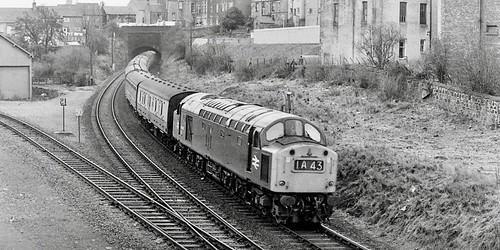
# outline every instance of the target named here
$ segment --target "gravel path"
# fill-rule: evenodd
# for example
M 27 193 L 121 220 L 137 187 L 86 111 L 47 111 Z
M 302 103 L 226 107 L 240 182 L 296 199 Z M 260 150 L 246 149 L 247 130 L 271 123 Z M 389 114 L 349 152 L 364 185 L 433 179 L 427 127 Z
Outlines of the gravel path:
M 76 184 L 77 180 L 51 159 L 44 155 L 37 149 L 4 128 L 1 128 L 0 169 L 0 249 L 112 249 L 121 248 L 117 244 L 107 241 L 106 237 L 95 230 L 86 216 L 75 207 L 73 207 L 71 197 L 64 196 L 64 191 L 58 183 Z M 58 180 L 50 179 L 57 176 Z

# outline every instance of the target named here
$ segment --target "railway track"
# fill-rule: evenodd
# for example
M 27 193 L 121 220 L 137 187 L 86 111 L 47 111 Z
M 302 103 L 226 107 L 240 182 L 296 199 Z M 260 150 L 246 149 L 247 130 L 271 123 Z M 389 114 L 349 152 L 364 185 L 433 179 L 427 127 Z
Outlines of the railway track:
M 178 189 L 183 189 L 182 193 L 198 193 L 197 187 L 211 193 L 218 199 L 224 202 L 226 206 L 237 212 L 236 217 L 243 217 L 253 225 L 257 226 L 266 234 L 271 234 L 275 239 L 285 243 L 285 249 L 369 249 L 353 241 L 337 233 L 323 225 L 321 229 L 313 230 L 292 230 L 278 224 L 264 216 L 260 216 L 258 210 L 245 204 L 241 199 L 232 195 L 226 190 L 194 171 L 185 171 L 186 167 L 183 163 L 178 162 L 169 167 L 170 173 L 159 167 L 154 172 L 159 171 L 161 177 L 158 179 L 156 174 L 152 174 L 148 168 L 136 168 L 143 164 L 134 160 L 145 156 L 138 157 L 133 151 L 120 151 L 128 144 L 123 141 L 117 145 L 117 155 L 125 164 L 128 157 L 131 164 L 118 169 L 117 177 L 64 145 L 49 135 L 27 124 L 12 117 L 0 113 L 0 124 L 8 128 L 38 147 L 96 189 L 112 203 L 165 239 L 171 246 L 181 249 L 261 249 L 261 247 L 253 242 L 233 226 L 229 226 L 223 221 L 217 220 L 218 215 L 204 212 L 199 210 L 212 210 L 208 208 L 200 208 L 198 204 L 189 203 L 187 199 L 193 200 L 197 203 L 202 201 L 195 197 L 187 198 L 180 196 Z M 113 124 L 101 123 L 108 131 L 112 131 L 108 139 L 120 136 Z M 176 187 L 171 189 L 162 189 L 167 179 L 172 179 L 185 188 Z M 102 104 L 109 103 L 109 112 L 116 96 L 116 90 L 112 92 Z M 100 114 L 118 120 L 113 111 L 112 114 Z M 157 144 L 151 146 L 161 151 L 162 147 Z M 230 232 L 226 232 L 231 227 L 237 230 Z M 103 111 L 103 109 L 96 110 L 96 115 Z M 172 162 L 173 155 L 167 160 Z M 147 163 L 151 166 L 156 164 Z M 165 177 L 170 174 L 170 178 Z
M 209 235 L 205 234 L 170 209 L 152 199 L 141 191 L 135 188 L 65 145 L 46 133 L 26 123 L 8 115 L 0 113 L 0 125 L 1 125 L 14 132 L 43 151 L 98 191 L 114 205 L 119 208 L 146 227 L 163 237 L 167 241 L 171 247 L 179 249 L 227 249 L 224 244 L 214 245 Z
M 168 164 L 168 168 L 161 168 L 162 170 L 184 186 L 191 193 L 209 193 L 210 195 L 207 200 L 213 201 L 218 200 L 223 201 L 225 208 L 228 208 L 225 214 L 232 214 L 236 211 L 237 216 L 231 220 L 237 220 L 243 217 L 246 222 L 250 221 L 250 225 L 256 225 L 264 231 L 275 237 L 275 241 L 280 241 L 287 245 L 286 249 L 302 249 L 306 248 L 315 249 L 368 249 L 360 244 L 324 226 L 315 230 L 310 230 L 306 231 L 302 230 L 297 231 L 285 227 L 279 224 L 265 216 L 260 216 L 260 211 L 252 207 L 217 184 L 209 179 L 204 177 L 194 166 L 182 163 L 173 164 L 175 159 L 180 160 L 179 156 L 174 154 L 171 150 L 163 145 L 150 133 L 143 127 L 141 135 L 134 136 L 140 128 L 136 122 L 129 122 L 138 119 L 132 115 L 132 111 L 122 93 L 119 98 L 116 105 L 125 107 L 122 108 L 128 111 L 117 113 L 114 119 L 120 122 L 124 133 L 128 135 L 151 159 L 160 154 L 163 161 L 155 160 L 159 166 Z M 166 150 L 170 152 L 169 155 L 165 155 Z M 191 171 L 186 171 L 186 168 L 191 168 Z M 150 143 L 154 139 L 157 143 Z
M 99 97 L 96 104 L 95 116 L 102 135 L 113 152 L 119 159 L 122 164 L 118 166 L 119 176 L 131 185 L 142 189 L 151 197 L 164 206 L 173 211 L 180 217 L 192 224 L 194 228 L 202 234 L 210 235 L 211 242 L 215 245 L 233 249 L 262 249 L 262 247 L 221 217 L 202 201 L 192 194 L 173 178 L 171 177 L 153 162 L 138 148 L 133 143 L 125 134 L 117 121 L 114 110 L 114 101 L 122 79 L 119 76 L 116 80 L 109 84 Z

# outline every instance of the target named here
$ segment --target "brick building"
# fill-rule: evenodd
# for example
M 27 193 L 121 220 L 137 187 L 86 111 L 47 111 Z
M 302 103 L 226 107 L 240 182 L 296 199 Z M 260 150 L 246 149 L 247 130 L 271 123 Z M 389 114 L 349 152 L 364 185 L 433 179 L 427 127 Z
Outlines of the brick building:
M 103 11 L 100 5 L 96 3 L 81 3 L 73 4 L 71 0 L 67 0 L 65 4 L 59 4 L 49 8 L 53 9 L 62 21 L 63 31 L 65 35 L 65 42 L 75 42 L 84 43 L 87 30 L 90 29 L 94 30 L 102 28 L 105 19 Z
M 403 37 L 394 48 L 393 59 L 405 63 L 420 59 L 431 47 L 432 39 L 440 39 L 445 45 L 449 46 L 452 55 L 460 55 L 472 46 L 482 46 L 500 49 L 499 27 L 500 23 L 500 1 L 496 0 L 408 0 L 404 1 L 394 0 L 321 0 L 320 22 L 321 26 L 322 55 L 326 63 L 337 63 L 343 61 L 355 62 L 360 61 L 365 57 L 356 50 L 356 45 L 359 41 L 363 32 L 370 25 L 377 25 L 391 23 L 397 26 Z
M 13 30 L 18 17 L 22 17 L 26 14 L 31 16 L 34 15 L 34 11 L 36 8 L 36 4 L 34 3 L 32 8 L 0 8 L 0 34 L 6 35 L 10 35 L 13 34 Z
M 227 10 L 234 6 L 241 10 L 246 18 L 250 16 L 250 5 L 251 0 L 178 0 L 178 11 L 176 21 L 180 23 L 186 28 L 194 22 L 194 27 L 208 27 L 220 25 L 220 20 Z
M 419 59 L 429 48 L 431 34 L 432 30 L 431 5 L 432 0 L 410 0 L 406 1 L 392 0 L 375 0 L 371 1 L 355 0 L 321 0 L 321 37 L 323 58 L 326 63 L 338 63 L 343 61 L 354 62 L 362 61 L 365 57 L 357 51 L 356 46 L 361 39 L 363 32 L 371 25 L 391 24 L 396 26 L 401 33 L 402 37 L 393 52 L 393 59 L 406 63 L 410 60 Z
M 312 26 L 319 25 L 320 1 L 318 0 L 252 0 L 251 7 L 251 16 L 255 18 L 255 28 L 270 26 L 279 26 L 283 27 L 298 26 Z
M 436 37 L 442 40 L 445 44 L 449 46 L 451 54 L 459 54 L 463 51 L 472 47 L 481 44 L 486 48 L 500 49 L 500 38 L 499 34 L 500 26 L 500 1 L 496 0 L 436 0 L 436 26 L 437 32 Z

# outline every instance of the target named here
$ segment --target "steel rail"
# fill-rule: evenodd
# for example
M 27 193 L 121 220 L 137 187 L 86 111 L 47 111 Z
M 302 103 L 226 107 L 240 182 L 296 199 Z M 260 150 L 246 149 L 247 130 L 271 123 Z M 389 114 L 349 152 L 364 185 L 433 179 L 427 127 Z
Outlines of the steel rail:
M 145 159 L 159 172 L 161 176 L 168 179 L 168 180 L 176 185 L 181 191 L 187 195 L 200 206 L 205 210 L 219 222 L 220 222 L 234 233 L 243 239 L 247 241 L 256 249 L 262 249 L 260 246 L 247 236 L 241 232 L 230 223 L 228 222 L 199 199 L 188 190 L 181 184 L 162 169 L 153 161 L 141 150 L 138 147 L 130 138 L 126 133 L 121 125 L 119 124 L 114 107 L 114 103 L 112 101 L 113 117 L 119 129 L 124 136 L 130 143 L 142 156 Z M 113 99 L 115 99 L 117 93 L 119 88 L 116 88 Z
M 177 247 L 181 249 L 188 249 L 173 238 L 147 218 L 127 206 L 116 197 L 111 194 L 98 184 L 93 181 L 84 173 L 78 170 L 67 161 L 55 154 L 53 150 L 49 149 L 19 129 L 14 126 L 16 125 L 9 124 L 4 121 L 0 120 L 1 125 L 11 130 L 34 145 L 82 179 L 90 185 L 105 197 L 113 204 L 118 207 L 133 215 L 148 227 L 152 228 L 157 233 L 165 238 Z M 69 153 L 73 160 L 76 159 L 87 165 L 92 169 L 98 171 L 110 180 L 125 188 L 132 193 L 157 208 L 163 211 L 170 216 L 180 221 L 176 213 L 172 213 L 165 207 L 114 175 L 80 154 L 46 133 L 35 127 L 25 122 L 8 115 L 0 112 L 0 118 L 6 118 L 24 127 L 30 131 L 35 132 L 36 136 L 42 137 L 50 143 L 52 143 L 64 151 L 58 151 L 60 152 Z M 218 249 L 209 244 L 207 245 L 213 249 Z
M 208 242 L 213 241 L 218 245 L 227 249 L 231 249 L 231 247 L 208 234 L 185 218 L 182 214 L 179 213 L 174 209 L 148 184 L 127 162 L 120 154 L 112 144 L 109 138 L 106 134 L 99 113 L 102 99 L 106 91 L 108 91 L 113 84 L 121 75 L 121 74 L 110 81 L 110 82 L 100 94 L 96 102 L 95 116 L 100 132 L 107 144 L 115 155 L 122 163 L 126 167 L 128 172 L 141 184 L 152 197 L 154 199 L 167 208 L 173 213 L 177 214 L 187 226 L 193 230 L 204 240 Z M 136 150 L 139 150 L 130 140 L 127 136 L 126 138 L 132 146 L 133 145 Z M 116 95 L 116 91 L 115 91 L 111 102 L 112 108 L 114 105 L 113 99 Z M 116 123 L 117 121 L 114 113 L 113 112 L 113 118 Z M 120 133 L 123 133 L 122 129 Z M 141 154 L 143 153 L 139 151 Z M 216 248 L 215 246 L 212 247 Z

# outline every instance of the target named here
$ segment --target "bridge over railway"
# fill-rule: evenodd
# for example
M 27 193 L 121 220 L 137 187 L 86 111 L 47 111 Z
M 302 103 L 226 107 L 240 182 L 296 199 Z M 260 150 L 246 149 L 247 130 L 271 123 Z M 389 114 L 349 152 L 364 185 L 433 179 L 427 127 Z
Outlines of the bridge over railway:
M 139 54 L 145 51 L 153 49 L 161 55 L 162 47 L 162 41 L 164 41 L 165 36 L 167 32 L 173 26 L 146 26 L 142 25 L 140 26 L 122 26 L 123 33 L 125 34 L 127 47 L 128 51 L 128 55 L 130 59 Z

